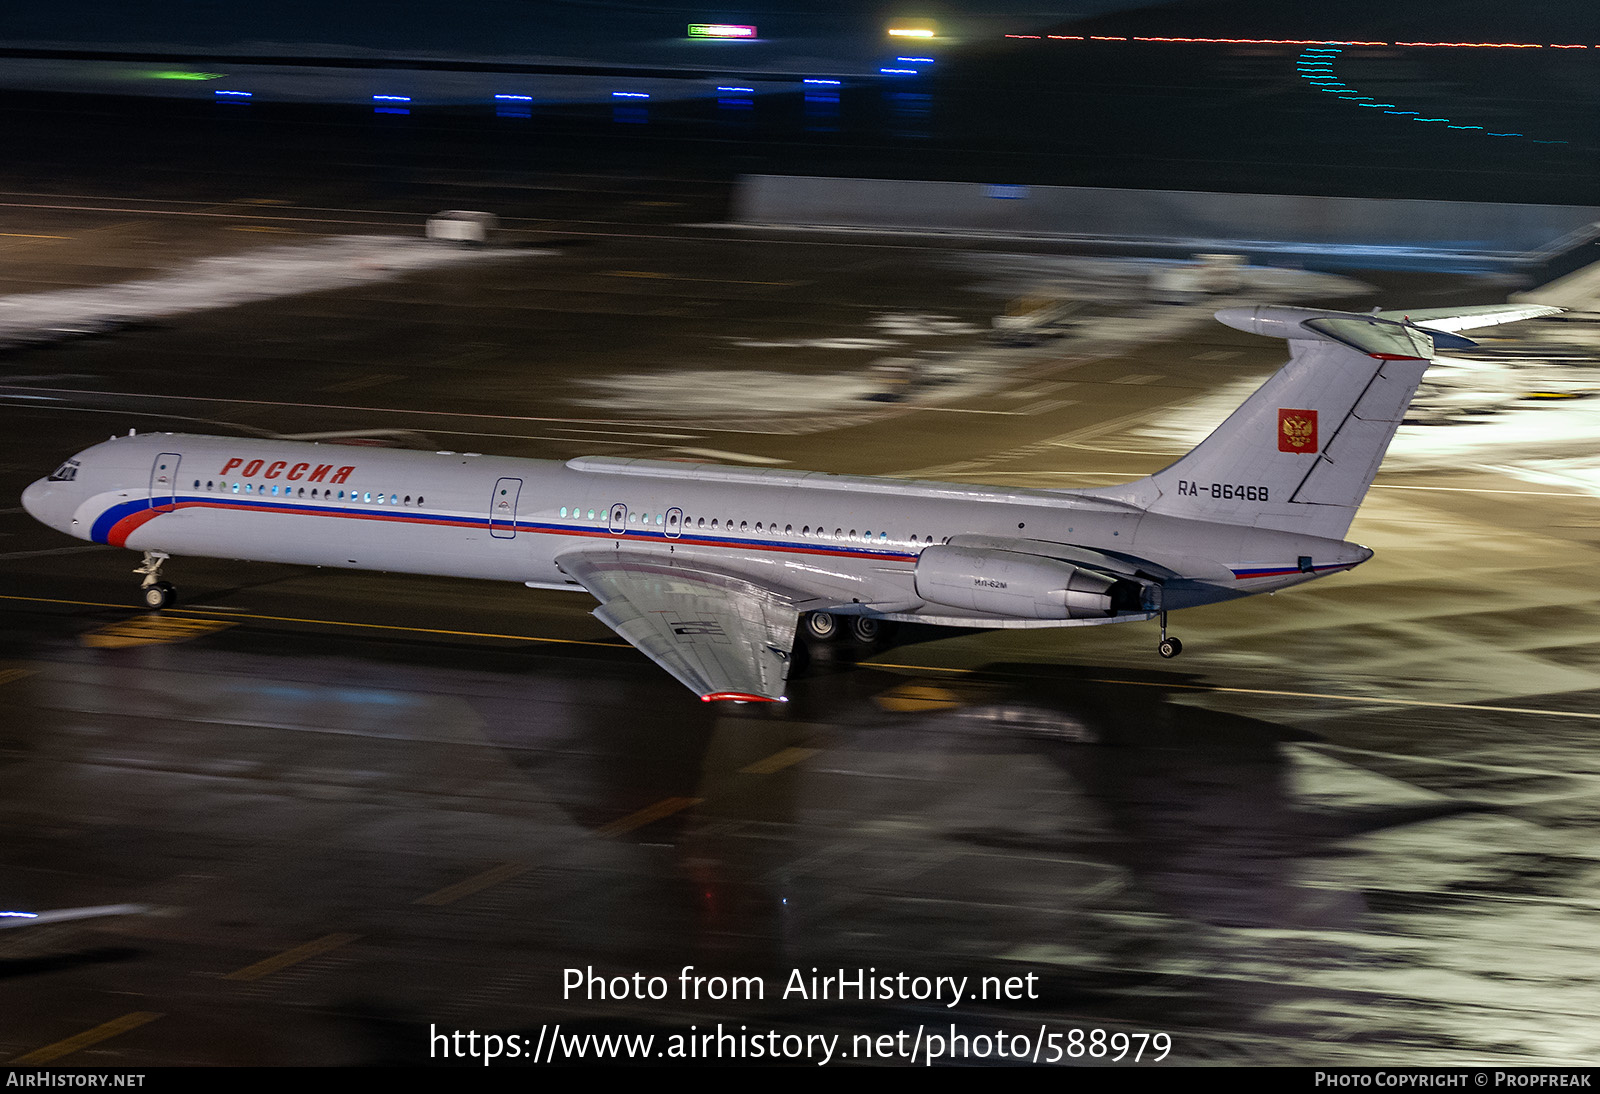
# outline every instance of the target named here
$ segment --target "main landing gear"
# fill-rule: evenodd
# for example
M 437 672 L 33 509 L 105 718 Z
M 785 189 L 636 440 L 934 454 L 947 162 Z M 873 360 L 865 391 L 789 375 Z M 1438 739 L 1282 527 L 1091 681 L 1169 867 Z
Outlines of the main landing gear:
M 818 611 L 802 614 L 792 654 L 789 678 L 804 674 L 814 660 L 849 663 L 880 648 L 890 637 L 894 623 L 863 615 L 848 615 Z
M 832 643 L 847 638 L 860 645 L 870 646 L 887 636 L 890 624 L 876 618 L 859 615 L 842 616 L 829 612 L 820 611 L 804 614 L 801 621 L 801 635 L 811 643 Z
M 1161 638 L 1158 647 L 1158 651 L 1163 658 L 1171 659 L 1177 656 L 1182 652 L 1183 646 L 1179 639 L 1167 636 L 1167 614 L 1164 610 L 1160 615 Z
M 177 591 L 172 584 L 161 579 L 161 567 L 171 557 L 164 552 L 156 551 L 145 551 L 143 565 L 132 571 L 143 576 L 141 595 L 146 606 L 154 610 L 160 610 L 170 606 L 176 601 Z

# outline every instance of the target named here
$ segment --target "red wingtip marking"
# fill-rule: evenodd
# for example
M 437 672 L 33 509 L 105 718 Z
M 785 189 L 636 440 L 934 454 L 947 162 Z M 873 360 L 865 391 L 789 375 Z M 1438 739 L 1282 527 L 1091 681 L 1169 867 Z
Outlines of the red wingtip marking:
M 1385 360 L 1427 360 L 1427 358 L 1410 355 L 1387 353 L 1372 353 L 1368 355 L 1374 359 Z
M 770 697 L 748 693 L 726 692 L 705 694 L 701 696 L 703 702 L 720 701 L 757 702 L 774 702 L 780 700 Z

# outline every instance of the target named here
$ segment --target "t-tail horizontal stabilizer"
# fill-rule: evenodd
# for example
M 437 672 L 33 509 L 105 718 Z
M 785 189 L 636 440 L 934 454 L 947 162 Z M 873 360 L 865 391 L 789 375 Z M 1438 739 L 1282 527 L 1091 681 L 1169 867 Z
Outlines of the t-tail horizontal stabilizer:
M 1217 320 L 1241 330 L 1288 340 L 1292 358 L 1194 450 L 1164 470 L 1135 483 L 1085 492 L 1129 502 L 1155 513 L 1240 526 L 1296 532 L 1336 539 L 1344 536 L 1437 348 L 1469 342 L 1449 332 L 1556 313 L 1562 309 L 1523 305 L 1364 314 L 1274 305 L 1225 309 L 1216 313 Z

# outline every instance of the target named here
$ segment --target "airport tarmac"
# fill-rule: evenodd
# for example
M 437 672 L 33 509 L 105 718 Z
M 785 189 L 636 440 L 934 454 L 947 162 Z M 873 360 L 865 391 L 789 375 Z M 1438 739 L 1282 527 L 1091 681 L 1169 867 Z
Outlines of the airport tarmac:
M 700 703 L 591 616 L 587 597 L 436 579 L 179 558 L 169 565 L 181 607 L 155 616 L 136 607 L 135 555 L 67 539 L 33 523 L 15 502 L 24 485 L 107 433 L 136 429 L 287 435 L 552 458 L 621 454 L 1040 486 L 1101 485 L 1161 467 L 1209 394 L 1270 375 L 1283 347 L 1209 321 L 1233 296 L 1163 307 L 1112 292 L 1078 330 L 1033 346 L 996 346 L 984 334 L 1018 284 L 994 285 L 1015 245 L 781 235 L 714 227 L 725 191 L 693 182 L 542 175 L 489 249 L 406 266 L 392 250 L 432 209 L 331 205 L 282 189 L 225 201 L 179 201 L 111 188 L 5 193 L 3 303 L 52 315 L 66 303 L 160 297 L 162 319 L 8 352 L 1 361 L 0 504 L 0 799 L 6 908 L 143 904 L 152 912 L 0 933 L 0 1061 L 22 1065 L 445 1063 L 430 1032 L 515 1034 L 555 1051 L 556 1035 L 655 1034 L 647 1058 L 687 1033 L 842 1035 L 833 1062 L 929 1055 L 933 1036 L 968 1035 L 968 1060 L 1026 1048 L 1094 1064 L 1095 1032 L 1170 1037 L 1166 1063 L 1587 1065 L 1596 1058 L 1600 987 L 1593 972 L 1600 723 L 1600 522 L 1587 478 L 1556 474 L 1574 456 L 1570 422 L 1503 467 L 1492 406 L 1427 428 L 1489 430 L 1483 445 L 1387 467 L 1350 533 L 1378 551 L 1362 568 L 1291 592 L 1174 615 L 1183 657 L 1159 659 L 1154 625 L 982 633 L 905 629 L 888 648 L 820 651 L 781 711 Z M 1273 287 L 1352 310 L 1502 301 L 1508 285 L 1463 277 L 1367 271 Z M 786 995 L 794 973 L 970 978 L 962 1000 Z M 661 978 L 665 999 L 599 999 L 563 991 L 571 969 Z M 1518 413 L 1581 416 L 1595 363 L 1568 360 L 1563 392 L 1520 391 Z M 761 986 L 762 998 L 685 998 L 684 967 Z M 207 298 L 206 283 L 249 284 L 267 269 L 279 287 L 234 305 Z M 975 998 L 983 977 L 1016 978 L 1015 998 Z

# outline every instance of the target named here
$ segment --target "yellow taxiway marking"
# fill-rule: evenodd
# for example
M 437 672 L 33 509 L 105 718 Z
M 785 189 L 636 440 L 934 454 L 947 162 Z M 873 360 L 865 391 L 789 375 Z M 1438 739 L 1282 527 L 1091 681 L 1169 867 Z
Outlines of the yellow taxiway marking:
M 950 709 L 961 705 L 961 701 L 953 691 L 933 685 L 909 683 L 894 688 L 875 697 L 874 701 L 883 709 L 895 712 L 914 712 Z
M 240 225 L 238 226 L 231 226 L 230 230 L 249 232 L 276 233 L 296 233 L 297 230 L 280 226 L 266 225 Z
M 49 1063 L 84 1048 L 137 1028 L 163 1016 L 161 1012 L 139 1012 L 130 1013 L 68 1038 L 25 1054 L 8 1062 L 9 1066 L 38 1065 Z
M 229 608 L 208 609 L 168 609 L 162 614 L 187 613 L 196 615 L 198 619 L 209 619 L 208 612 L 225 611 L 229 613 L 228 618 L 378 630 L 541 643 L 587 646 L 614 649 L 629 648 L 624 642 L 609 642 L 455 630 L 265 615 L 244 612 Z M 0 594 L 0 600 L 34 603 L 42 603 L 127 610 L 126 603 L 92 602 L 56 598 L 26 597 Z
M 350 933 L 334 933 L 293 948 L 223 976 L 224 980 L 239 981 L 255 981 L 294 965 L 325 953 L 359 939 L 361 935 Z
M 621 819 L 602 826 L 595 830 L 595 835 L 601 838 L 608 838 L 623 834 L 645 826 L 683 810 L 700 804 L 704 799 L 697 798 L 673 797 L 664 799 Z
M 73 237 L 68 236 L 5 232 L 0 232 L 0 237 L 15 238 L 56 239 L 68 239 Z
M 34 670 L 28 669 L 14 668 L 10 669 L 0 670 L 0 686 L 19 680 L 34 674 Z
M 87 632 L 80 637 L 81 644 L 93 648 L 124 648 L 134 646 L 183 642 L 237 625 L 227 620 L 200 618 L 188 618 L 152 613 L 112 623 Z
M 1397 697 L 1363 696 L 1180 683 L 1161 681 L 1143 681 L 1107 678 L 1084 678 L 1084 683 L 1150 687 L 1227 694 L 1238 694 L 1303 699 L 1320 699 L 1359 704 L 1393 705 L 1497 713 L 1527 714 L 1600 720 L 1600 713 L 1565 710 L 1407 699 Z M 935 666 L 894 664 L 881 662 L 862 662 L 867 667 L 916 671 L 930 671 L 957 674 L 978 674 L 1022 678 L 1042 678 L 1043 674 L 981 670 Z
M 474 876 L 414 900 L 414 905 L 441 906 L 449 904 L 528 871 L 532 867 L 522 863 L 505 863 Z
M 819 749 L 800 747 L 789 747 L 740 769 L 740 774 L 763 775 L 772 774 L 791 766 L 803 762 L 818 753 Z

